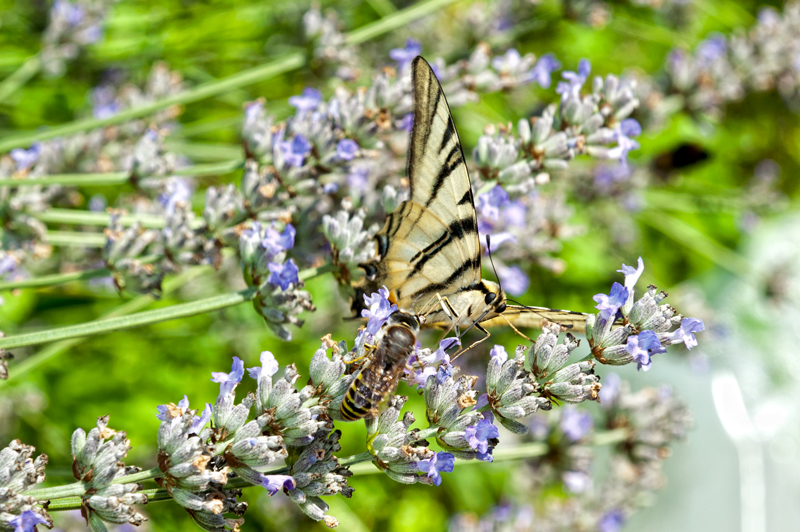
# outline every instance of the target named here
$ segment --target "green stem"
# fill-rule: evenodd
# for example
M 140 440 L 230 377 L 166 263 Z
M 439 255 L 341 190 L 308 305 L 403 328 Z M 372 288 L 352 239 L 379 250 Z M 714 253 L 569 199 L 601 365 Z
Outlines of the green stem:
M 531 442 L 512 447 L 495 449 L 493 453 L 493 462 L 517 460 L 545 456 L 549 450 L 548 444 L 541 442 Z M 372 464 L 373 457 L 368 451 L 338 460 L 344 466 L 349 466 L 351 472 L 356 475 L 377 474 L 383 472 Z M 599 446 L 611 445 L 625 441 L 628 436 L 627 428 L 596 433 L 590 442 L 592 445 Z M 170 500 L 169 494 L 163 489 L 154 488 L 142 491 L 148 495 L 148 503 Z M 58 501 L 51 503 L 48 510 L 63 510 L 80 508 L 80 499 Z M 146 472 L 139 473 L 143 478 L 135 479 L 131 476 L 120 479 L 124 483 L 155 478 L 163 474 L 157 468 Z M 226 485 L 230 488 L 254 487 L 250 484 L 236 481 L 241 479 L 234 479 Z M 478 460 L 467 460 L 457 459 L 459 466 L 479 464 L 485 463 Z M 287 468 L 280 469 L 264 472 L 265 475 L 282 474 L 288 474 Z M 46 488 L 42 490 L 26 492 L 25 495 L 53 490 L 58 488 Z M 47 499 L 37 495 L 36 498 L 43 501 Z M 62 488 L 68 488 L 76 484 L 71 484 Z
M 122 315 L 111 318 L 94 320 L 90 322 L 31 333 L 22 334 L 0 338 L 0 348 L 8 349 L 25 346 L 83 337 L 147 325 L 219 310 L 253 300 L 259 292 L 255 286 L 237 292 L 225 294 L 187 303 L 172 305 L 167 307 L 139 313 L 129 316 Z M 301 271 L 299 277 L 304 280 L 333 270 L 332 264 Z
M 300 52 L 294 52 L 284 57 L 230 76 L 223 79 L 204 83 L 196 87 L 150 104 L 128 109 L 106 118 L 88 118 L 41 130 L 25 132 L 0 140 L 0 153 L 19 147 L 25 147 L 36 141 L 41 141 L 116 124 L 151 115 L 165 108 L 175 105 L 182 105 L 198 101 L 273 78 L 282 74 L 296 70 L 306 65 L 306 56 Z M 410 22 L 433 12 L 458 0 L 429 0 L 417 4 L 355 30 L 347 35 L 346 42 L 351 45 L 357 45 L 395 29 L 405 26 Z
M 85 280 L 111 275 L 111 270 L 104 268 L 99 269 L 47 275 L 16 281 L 0 282 L 0 291 L 27 288 L 34 288 L 52 286 L 69 282 Z
M 128 172 L 111 172 L 109 173 L 62 174 L 53 174 L 46 177 L 34 179 L 18 179 L 10 178 L 0 179 L 0 186 L 10 186 L 14 187 L 27 186 L 48 186 L 52 185 L 81 186 L 121 185 L 127 183 L 130 177 Z M 225 174 L 241 168 L 243 164 L 242 160 L 236 159 L 217 163 L 193 165 L 175 169 L 169 175 L 200 176 Z
M 46 242 L 55 246 L 98 247 L 103 247 L 106 242 L 106 238 L 104 234 L 100 233 L 77 232 L 65 231 L 47 231 Z
M 58 499 L 69 497 L 79 497 L 85 493 L 86 487 L 83 482 L 77 482 L 66 485 L 39 489 L 25 492 L 25 496 L 30 496 L 42 501 Z M 125 484 L 150 480 L 164 475 L 160 469 L 157 467 L 150 470 L 146 470 L 135 474 L 125 476 L 114 480 L 111 484 Z
M 0 102 L 4 102 L 15 92 L 34 76 L 38 73 L 41 68 L 41 60 L 38 54 L 29 58 L 13 73 L 0 83 Z
M 106 227 L 110 222 L 111 214 L 104 212 L 97 212 L 68 209 L 52 208 L 33 215 L 39 220 L 46 223 L 89 225 Z M 143 228 L 158 229 L 165 227 L 165 215 L 149 214 L 120 215 L 119 220 L 123 226 L 130 226 L 138 222 Z M 190 226 L 194 229 L 201 228 L 204 222 L 202 218 L 196 217 L 191 221 Z
M 71 338 L 50 345 L 12 366 L 12 372 L 9 380 L 0 380 L 0 389 L 10 382 L 15 382 L 22 376 L 43 364 L 47 361 L 67 351 L 82 342 L 85 338 Z M 162 297 L 170 294 L 196 278 L 214 271 L 212 267 L 205 266 L 188 269 L 163 283 Z M 142 310 L 155 301 L 151 295 L 142 295 L 118 307 L 101 317 L 101 320 L 130 314 Z
M 258 292 L 257 288 L 251 287 L 240 291 L 207 298 L 192 302 L 174 305 L 167 307 L 139 313 L 129 316 L 123 316 L 107 319 L 102 319 L 80 324 L 2 338 L 0 338 L 0 348 L 7 349 L 99 334 L 187 317 L 214 311 L 237 305 L 254 299 Z

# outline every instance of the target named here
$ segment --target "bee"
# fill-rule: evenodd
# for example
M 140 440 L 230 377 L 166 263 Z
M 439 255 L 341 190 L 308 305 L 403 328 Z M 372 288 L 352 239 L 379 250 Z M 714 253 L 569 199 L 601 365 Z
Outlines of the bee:
M 376 415 L 381 404 L 396 388 L 409 358 L 416 344 L 416 335 L 420 328 L 419 321 L 415 316 L 398 311 L 394 313 L 379 334 L 377 345 L 368 355 L 368 361 L 356 376 L 346 394 L 340 408 L 341 415 L 344 420 L 352 421 Z

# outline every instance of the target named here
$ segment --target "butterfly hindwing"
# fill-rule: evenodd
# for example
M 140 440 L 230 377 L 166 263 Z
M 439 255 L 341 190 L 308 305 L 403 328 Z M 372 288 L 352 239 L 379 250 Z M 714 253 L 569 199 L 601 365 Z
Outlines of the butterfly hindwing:
M 585 332 L 588 314 L 567 310 L 554 309 L 543 307 L 532 307 L 513 305 L 508 305 L 502 315 L 480 322 L 483 327 L 508 326 L 509 322 L 519 328 L 540 328 L 543 319 L 569 327 L 572 332 Z

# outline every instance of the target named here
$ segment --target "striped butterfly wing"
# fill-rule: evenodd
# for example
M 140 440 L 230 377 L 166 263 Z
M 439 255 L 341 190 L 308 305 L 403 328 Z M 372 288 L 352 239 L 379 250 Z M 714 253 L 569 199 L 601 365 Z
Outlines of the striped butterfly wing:
M 377 284 L 383 284 L 394 293 L 400 308 L 419 310 L 436 294 L 444 296 L 473 286 L 481 282 L 480 246 L 470 180 L 460 142 L 443 91 L 429 64 L 418 56 L 412 64 L 415 107 L 408 166 L 412 196 L 389 216 L 386 224 L 377 236 L 381 261 L 378 269 Z
M 509 322 L 519 328 L 541 328 L 541 323 L 543 319 L 569 327 L 571 332 L 585 332 L 586 326 L 586 320 L 589 314 L 567 310 L 552 309 L 545 307 L 532 307 L 513 305 L 508 305 L 503 314 L 481 322 L 483 327 L 496 327 L 503 326 L 507 327 Z

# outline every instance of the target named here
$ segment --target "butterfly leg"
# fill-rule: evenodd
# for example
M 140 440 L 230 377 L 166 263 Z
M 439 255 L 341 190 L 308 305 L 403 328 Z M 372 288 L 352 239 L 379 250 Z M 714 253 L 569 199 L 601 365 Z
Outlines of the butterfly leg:
M 534 341 L 519 331 L 503 314 L 499 314 L 500 317 L 513 329 L 515 333 L 529 341 L 533 343 Z
M 460 316 L 455 310 L 449 300 L 446 296 L 442 297 L 437 293 L 436 295 L 444 313 L 451 320 L 451 324 L 444 333 L 442 337 L 443 339 L 453 328 L 456 332 L 457 337 L 461 336 L 460 330 L 458 324 L 460 320 Z
M 491 335 L 489 331 L 477 323 L 473 325 L 474 327 L 485 334 L 485 336 L 479 340 L 478 340 L 466 348 L 463 348 L 456 353 L 452 358 L 453 361 L 462 354 L 483 342 L 487 340 Z

